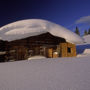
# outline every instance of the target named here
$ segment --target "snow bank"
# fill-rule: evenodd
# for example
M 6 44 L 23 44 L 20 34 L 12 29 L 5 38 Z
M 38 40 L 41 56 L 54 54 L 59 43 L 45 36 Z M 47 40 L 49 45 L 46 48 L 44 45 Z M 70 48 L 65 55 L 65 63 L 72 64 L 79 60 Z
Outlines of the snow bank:
M 90 35 L 87 35 L 83 37 L 86 43 L 89 44 L 90 44 Z
M 86 54 L 90 54 L 90 49 L 85 49 L 83 53 Z
M 90 90 L 90 55 L 89 57 L 77 58 L 67 58 L 49 59 L 37 60 L 33 60 L 27 61 L 29 60 L 24 61 L 20 61 L 4 63 L 0 63 L 0 90 Z
M 37 59 L 45 59 L 47 57 L 41 56 L 33 56 L 29 58 L 28 59 L 28 60 Z
M 26 20 L 23 20 L 12 23 L 4 26 L 0 28 L 0 39 L 4 40 L 13 41 L 11 40 L 21 39 L 26 37 L 33 36 L 48 32 L 55 36 L 61 37 L 65 39 L 66 39 L 67 42 L 75 43 L 75 44 L 79 43 L 83 43 L 83 39 L 74 33 L 67 29 L 59 25 L 45 20 L 35 19 L 30 19 Z
M 78 54 L 77 57 L 85 57 L 90 56 L 90 49 L 85 49 L 83 53 L 82 54 Z

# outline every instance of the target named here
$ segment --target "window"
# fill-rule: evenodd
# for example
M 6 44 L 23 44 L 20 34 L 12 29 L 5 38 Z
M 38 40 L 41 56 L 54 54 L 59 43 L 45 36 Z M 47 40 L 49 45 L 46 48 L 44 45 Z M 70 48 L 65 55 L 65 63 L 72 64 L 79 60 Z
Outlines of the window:
M 71 48 L 69 46 L 67 49 L 68 54 L 69 53 L 71 53 Z

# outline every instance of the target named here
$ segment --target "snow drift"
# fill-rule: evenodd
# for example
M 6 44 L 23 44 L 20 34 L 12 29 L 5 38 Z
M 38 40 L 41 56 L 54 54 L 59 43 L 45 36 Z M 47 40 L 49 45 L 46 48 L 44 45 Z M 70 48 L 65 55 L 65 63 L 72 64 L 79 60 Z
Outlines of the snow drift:
M 90 44 L 90 35 L 87 35 L 83 37 L 86 43 L 89 44 Z
M 53 35 L 56 36 L 61 37 L 65 39 L 66 39 L 67 42 L 75 43 L 75 44 L 79 43 L 83 43 L 83 39 L 74 33 L 67 29 L 59 25 L 45 20 L 37 19 L 26 19 L 28 20 L 23 20 L 12 23 L 4 26 L 0 28 L 0 39 L 10 41 L 24 38 L 26 37 L 33 36 L 41 34 L 48 32 Z
M 50 59 L 36 60 L 24 61 L 20 61 L 4 63 L 0 63 L 0 90 L 90 90 L 90 55 L 89 57 L 69 58 Z

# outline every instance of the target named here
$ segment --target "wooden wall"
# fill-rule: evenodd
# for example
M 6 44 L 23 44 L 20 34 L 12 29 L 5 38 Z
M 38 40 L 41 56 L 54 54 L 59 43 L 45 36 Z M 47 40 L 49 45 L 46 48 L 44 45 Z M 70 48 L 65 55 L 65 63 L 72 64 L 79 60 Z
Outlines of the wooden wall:
M 75 57 L 76 55 L 76 48 L 75 44 L 67 43 L 61 43 L 60 46 L 60 53 L 61 57 Z

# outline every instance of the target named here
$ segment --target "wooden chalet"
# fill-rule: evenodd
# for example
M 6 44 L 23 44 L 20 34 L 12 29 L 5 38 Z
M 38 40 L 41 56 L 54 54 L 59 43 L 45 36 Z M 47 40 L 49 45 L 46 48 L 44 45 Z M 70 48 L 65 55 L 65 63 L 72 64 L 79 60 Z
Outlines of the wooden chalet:
M 28 37 L 23 39 L 11 41 L 10 42 L 6 41 L 2 41 L 1 39 L 0 44 L 0 60 L 3 61 L 18 60 L 24 60 L 29 58 L 33 56 L 39 55 L 44 56 L 48 58 L 66 57 L 71 57 L 76 56 L 76 47 L 75 45 L 68 42 L 65 42 L 67 41 L 63 38 L 59 38 L 61 37 L 54 36 L 49 33 L 45 33 L 40 35 Z

